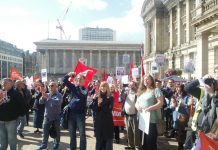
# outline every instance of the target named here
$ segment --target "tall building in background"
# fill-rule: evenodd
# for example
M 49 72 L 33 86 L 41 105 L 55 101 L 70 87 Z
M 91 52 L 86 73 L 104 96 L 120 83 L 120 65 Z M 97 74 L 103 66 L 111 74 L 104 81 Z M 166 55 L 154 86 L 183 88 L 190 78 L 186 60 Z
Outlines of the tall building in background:
M 23 61 L 24 51 L 20 49 L 19 49 L 14 45 L 10 43 L 0 40 L 0 79 L 8 77 L 10 77 L 10 69 L 11 67 L 15 67 L 22 75 L 23 73 Z
M 93 28 L 88 27 L 80 29 L 79 34 L 79 40 L 84 40 L 99 41 L 115 41 L 116 39 L 116 32 L 113 30 L 109 28 Z

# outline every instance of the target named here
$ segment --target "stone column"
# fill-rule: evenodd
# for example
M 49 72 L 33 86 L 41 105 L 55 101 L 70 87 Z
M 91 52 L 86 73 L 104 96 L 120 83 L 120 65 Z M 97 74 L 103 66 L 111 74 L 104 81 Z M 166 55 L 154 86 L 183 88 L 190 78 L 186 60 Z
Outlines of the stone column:
M 116 66 L 119 66 L 119 62 L 118 51 L 116 51 Z
M 45 53 L 45 58 L 44 56 L 45 60 L 45 68 L 47 69 L 47 73 L 50 73 L 50 69 L 49 58 L 49 50 L 46 50 Z
M 190 41 L 190 35 L 191 37 L 190 32 L 190 0 L 186 0 L 186 41 L 184 42 L 189 43 Z
M 170 33 L 170 49 L 174 48 L 173 47 L 173 13 L 172 15 L 173 10 L 171 9 L 169 13 L 170 17 L 169 29 Z
M 149 54 L 150 50 L 150 28 L 149 21 L 145 23 L 145 50 L 144 54 L 147 55 Z
M 133 52 L 133 60 L 132 60 L 135 65 L 136 63 L 136 52 Z M 139 61 L 139 60 L 138 59 L 138 61 Z
M 84 58 L 84 50 L 81 50 L 81 58 Z
M 67 68 L 66 60 L 67 58 L 67 54 L 65 49 L 63 52 L 63 72 L 66 73 L 66 69 L 67 71 L 66 67 Z
M 107 70 L 109 70 L 110 66 L 110 53 L 111 52 L 107 51 Z
M 204 76 L 204 75 L 208 73 L 208 33 L 200 33 L 196 36 L 197 38 L 197 65 L 196 64 L 197 77 L 200 78 Z
M 88 51 L 90 52 L 90 66 L 93 67 L 93 62 L 92 57 L 93 59 L 92 54 L 92 50 Z
M 75 65 L 76 62 L 75 57 L 75 51 L 73 49 L 72 54 L 72 68 L 75 68 L 76 63 Z
M 57 50 L 54 50 L 54 56 L 55 54 L 54 63 L 54 74 L 56 74 L 58 69 L 58 61 Z
M 101 74 L 101 50 L 99 50 L 98 63 L 99 61 L 98 65 L 98 69 Z
M 1 69 L 0 67 L 1 71 L 1 80 L 2 78 L 2 59 L 1 62 Z
M 177 45 L 180 46 L 181 44 L 181 5 L 179 2 L 177 5 Z

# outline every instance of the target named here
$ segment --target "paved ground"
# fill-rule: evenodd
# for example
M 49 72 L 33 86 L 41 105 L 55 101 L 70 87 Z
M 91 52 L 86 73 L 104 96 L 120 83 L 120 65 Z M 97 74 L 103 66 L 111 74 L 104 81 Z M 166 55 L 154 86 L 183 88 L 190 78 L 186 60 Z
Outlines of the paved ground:
M 24 133 L 25 139 L 20 139 L 19 135 L 18 138 L 18 150 L 34 150 L 38 148 L 40 146 L 42 138 L 42 134 L 36 133 L 38 134 L 33 133 L 35 129 L 32 126 L 32 122 L 30 122 L 30 126 L 26 126 L 25 129 Z M 94 150 L 95 148 L 95 139 L 93 135 L 92 124 L 92 117 L 90 117 L 86 120 L 86 124 L 87 144 L 87 150 Z M 167 139 L 164 137 L 159 137 L 158 140 L 158 150 L 176 150 L 177 148 L 176 142 L 175 139 Z M 62 130 L 61 133 L 61 137 L 60 150 L 69 150 L 69 144 L 70 140 L 68 131 L 64 130 Z M 123 132 L 121 134 L 121 143 L 119 144 L 115 144 L 114 142 L 113 146 L 114 150 L 124 150 L 124 148 L 126 145 L 126 139 Z M 51 150 L 52 146 L 52 140 L 50 137 L 49 142 L 50 140 L 48 150 Z M 77 143 L 78 143 L 77 147 L 79 147 L 79 138 L 77 138 Z

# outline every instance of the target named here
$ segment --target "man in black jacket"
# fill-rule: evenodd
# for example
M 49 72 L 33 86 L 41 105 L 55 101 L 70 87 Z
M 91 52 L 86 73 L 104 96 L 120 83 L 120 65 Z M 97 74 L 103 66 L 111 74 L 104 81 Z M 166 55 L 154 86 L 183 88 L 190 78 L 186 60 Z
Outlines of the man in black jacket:
M 16 129 L 17 125 L 16 118 L 17 120 L 18 116 L 21 116 L 25 114 L 25 111 L 22 97 L 20 93 L 16 91 L 13 87 L 13 82 L 11 79 L 7 78 L 6 78 L 2 80 L 3 91 L 0 92 L 5 94 L 0 94 L 0 150 L 6 150 L 9 144 L 11 150 L 16 150 L 17 138 L 17 131 Z

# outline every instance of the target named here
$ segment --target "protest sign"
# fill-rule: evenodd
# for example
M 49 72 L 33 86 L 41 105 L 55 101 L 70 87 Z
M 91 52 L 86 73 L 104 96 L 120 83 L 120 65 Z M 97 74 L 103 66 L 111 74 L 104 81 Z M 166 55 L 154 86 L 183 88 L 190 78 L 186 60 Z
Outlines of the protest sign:
M 146 111 L 143 111 L 139 113 L 139 129 L 144 132 L 144 133 L 149 134 L 149 130 L 150 118 L 150 112 Z
M 47 69 L 41 69 L 41 76 L 42 82 L 47 82 L 48 78 L 47 80 Z
M 114 103 L 114 108 L 113 106 L 112 114 L 113 118 L 114 126 L 125 126 L 124 122 L 124 118 L 121 114 L 122 108 L 122 103 Z

